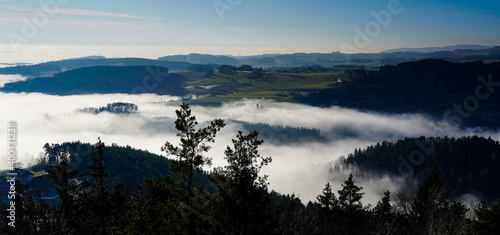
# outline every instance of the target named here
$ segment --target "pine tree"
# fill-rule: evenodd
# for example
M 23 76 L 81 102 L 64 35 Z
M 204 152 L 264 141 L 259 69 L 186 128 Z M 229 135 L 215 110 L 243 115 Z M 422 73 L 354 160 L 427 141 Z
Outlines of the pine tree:
M 225 167 L 225 175 L 230 178 L 233 185 L 242 193 L 252 189 L 252 187 L 260 187 L 267 190 L 267 175 L 261 176 L 258 175 L 262 167 L 269 164 L 273 159 L 270 157 L 262 157 L 258 152 L 258 148 L 263 142 L 263 140 L 258 140 L 258 131 L 251 131 L 248 135 L 243 136 L 241 131 L 239 131 L 236 140 L 232 140 L 234 146 L 232 149 L 228 146 L 225 152 L 225 158 L 229 165 Z
M 386 215 L 392 212 L 392 207 L 390 203 L 391 198 L 390 191 L 386 190 L 388 191 L 384 192 L 384 197 L 378 203 L 376 207 L 375 208 L 375 212 L 384 215 Z
M 363 208 L 363 206 L 360 200 L 361 200 L 364 194 L 365 193 L 359 192 L 364 188 L 362 187 L 358 187 L 353 179 L 353 176 L 351 172 L 348 179 L 342 184 L 343 189 L 339 190 L 338 190 L 340 206 L 342 209 L 350 213 L 352 213 Z
M 317 196 L 317 204 L 322 208 L 329 212 L 331 212 L 334 208 L 338 208 L 339 204 L 339 202 L 336 197 L 329 183 L 328 182 L 323 190 L 322 194 Z
M 318 202 L 314 203 L 318 206 L 318 212 L 319 226 L 319 233 L 326 233 L 330 234 L 336 232 L 335 227 L 336 222 L 337 218 L 336 217 L 339 213 L 339 202 L 335 195 L 335 194 L 332 190 L 331 186 L 328 182 L 323 189 L 322 194 L 317 196 L 316 201 Z
M 360 192 L 363 188 L 356 185 L 355 184 L 352 173 L 351 173 L 346 181 L 342 185 L 342 189 L 338 191 L 339 197 L 340 213 L 339 218 L 341 219 L 337 221 L 337 225 L 343 229 L 341 233 L 350 234 L 361 234 L 365 232 L 365 226 L 368 226 L 362 221 L 365 221 L 367 216 L 361 202 L 364 193 Z
M 476 230 L 480 234 L 500 234 L 500 199 L 497 203 L 490 208 L 488 208 L 486 201 L 481 201 L 481 203 L 475 210 L 477 218 L 474 222 L 474 226 Z
M 82 189 L 84 190 L 81 196 L 82 203 L 86 205 L 87 210 L 82 217 L 82 225 L 86 230 L 86 232 L 99 233 L 112 233 L 113 229 L 117 229 L 117 224 L 123 219 L 122 208 L 126 206 L 121 193 L 124 184 L 115 184 L 115 175 L 106 171 L 106 158 L 104 155 L 104 149 L 105 145 L 99 137 L 97 144 L 95 144 L 96 152 L 92 158 L 90 164 L 87 166 L 89 170 L 82 183 Z
M 470 229 L 470 222 L 466 219 L 466 214 L 468 210 L 462 202 L 450 202 L 449 199 L 452 193 L 446 186 L 446 181 L 440 177 L 440 173 L 435 165 L 422 183 L 418 185 L 418 190 L 411 204 L 410 217 L 416 221 L 414 229 L 418 234 L 422 234 L 465 233 Z
M 373 222 L 371 226 L 373 226 L 374 234 L 393 234 L 395 229 L 393 222 L 395 215 L 393 212 L 393 208 L 390 202 L 391 200 L 391 196 L 390 191 L 387 190 L 381 200 L 378 202 L 373 211 L 372 218 Z
M 77 215 L 77 208 L 76 201 L 75 197 L 79 188 L 79 184 L 77 182 L 80 176 L 79 171 L 73 170 L 77 165 L 77 163 L 71 164 L 69 162 L 69 157 L 67 152 L 63 150 L 57 152 L 56 154 L 60 164 L 50 164 L 47 170 L 47 178 L 51 180 L 55 186 L 56 191 L 61 201 L 60 207 L 62 214 L 64 223 L 61 229 L 69 233 L 73 232 L 77 225 L 76 219 Z
M 225 152 L 225 158 L 229 164 L 223 169 L 217 169 L 217 175 L 213 179 L 218 187 L 223 206 L 222 214 L 226 214 L 223 227 L 227 227 L 227 232 L 233 234 L 245 234 L 268 233 L 270 222 L 269 216 L 264 213 L 266 207 L 268 203 L 264 195 L 267 191 L 267 176 L 258 176 L 262 167 L 267 165 L 272 161 L 272 157 L 263 157 L 258 153 L 258 148 L 263 142 L 263 140 L 258 140 L 258 131 L 252 131 L 247 135 L 243 135 L 240 130 L 237 135 L 237 139 L 233 139 L 233 148 L 228 146 Z
M 424 218 L 428 216 L 434 208 L 437 208 L 437 205 L 444 203 L 445 200 L 448 199 L 451 193 L 446 187 L 446 183 L 444 179 L 440 178 L 439 172 L 436 166 L 434 166 L 428 175 L 421 184 L 419 184 L 417 193 L 414 201 L 412 207 L 413 212 L 419 216 Z
M 203 166 L 211 164 L 211 158 L 202 155 L 207 152 L 211 147 L 206 144 L 209 142 L 213 142 L 217 132 L 225 126 L 224 121 L 220 119 L 211 122 L 209 126 L 196 130 L 195 128 L 198 123 L 195 116 L 191 116 L 191 111 L 188 104 L 183 103 L 180 110 L 176 110 L 177 119 L 175 122 L 175 127 L 180 132 L 176 135 L 180 137 L 181 142 L 179 147 L 172 145 L 168 140 L 162 148 L 167 154 L 177 156 L 178 160 L 179 161 L 173 162 L 172 170 L 178 173 L 180 177 L 186 181 L 185 186 L 186 190 L 188 193 L 185 199 L 188 207 L 192 205 L 193 190 L 192 189 L 192 182 L 193 176 L 196 171 L 201 171 Z

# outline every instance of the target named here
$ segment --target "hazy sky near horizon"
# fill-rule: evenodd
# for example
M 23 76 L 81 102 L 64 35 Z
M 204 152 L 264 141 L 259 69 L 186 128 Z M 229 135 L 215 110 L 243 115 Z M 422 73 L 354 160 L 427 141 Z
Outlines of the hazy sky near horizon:
M 500 2 L 496 0 L 476 1 L 469 0 L 441 1 L 420 0 L 350 1 L 326 0 L 305 1 L 295 0 L 252 1 L 246 0 L 191 0 L 175 1 L 145 0 L 141 1 L 51 0 L 30 1 L 18 0 L 0 0 L 0 55 L 11 62 L 23 62 L 22 59 L 47 61 L 41 55 L 55 59 L 99 54 L 110 57 L 136 56 L 154 58 L 165 55 L 195 53 L 246 55 L 271 53 L 352 51 L 353 47 L 358 52 L 377 52 L 391 48 L 440 46 L 460 44 L 500 45 Z M 353 46 L 346 49 L 346 45 Z

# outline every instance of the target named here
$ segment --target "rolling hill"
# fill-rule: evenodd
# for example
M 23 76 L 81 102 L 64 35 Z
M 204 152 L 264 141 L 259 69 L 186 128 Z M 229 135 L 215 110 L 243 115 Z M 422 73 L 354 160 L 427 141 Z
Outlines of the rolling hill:
M 168 68 L 164 67 L 138 66 L 96 66 L 94 67 L 86 67 L 72 70 L 45 77 L 38 77 L 13 83 L 7 83 L 0 91 L 5 92 L 39 92 L 48 94 L 59 95 L 92 94 L 124 93 L 128 94 L 145 93 L 154 93 L 162 95 L 166 95 L 181 96 L 187 94 L 182 85 L 184 77 L 174 73 L 168 73 Z

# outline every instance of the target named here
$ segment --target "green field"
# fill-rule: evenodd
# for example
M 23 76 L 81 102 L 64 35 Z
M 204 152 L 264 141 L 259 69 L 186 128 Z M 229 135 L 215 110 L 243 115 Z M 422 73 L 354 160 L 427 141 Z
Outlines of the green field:
M 205 73 L 183 73 L 182 75 L 187 77 L 185 84 L 189 92 L 201 98 L 188 101 L 189 103 L 206 104 L 218 104 L 223 102 L 240 100 L 244 98 L 261 99 L 272 99 L 278 101 L 294 102 L 294 97 L 301 96 L 306 96 L 314 90 L 322 89 L 330 87 L 333 83 L 339 79 L 348 80 L 348 75 L 344 74 L 343 70 L 338 71 L 319 73 L 266 73 L 264 78 L 248 79 L 248 73 L 243 73 L 227 74 L 216 72 L 211 77 L 204 77 Z M 213 87 L 202 87 L 204 86 L 215 86 Z

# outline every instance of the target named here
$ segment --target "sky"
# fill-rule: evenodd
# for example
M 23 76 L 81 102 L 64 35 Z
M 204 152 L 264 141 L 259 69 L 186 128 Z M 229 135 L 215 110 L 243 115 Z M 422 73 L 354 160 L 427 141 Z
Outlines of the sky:
M 166 55 L 196 53 L 234 55 L 253 55 L 267 53 L 319 52 L 328 53 L 336 51 L 347 52 L 377 52 L 392 48 L 442 46 L 460 44 L 500 45 L 500 2 L 496 0 L 481 1 L 463 0 L 450 1 L 404 0 L 371 1 L 365 0 L 348 1 L 328 0 L 275 0 L 271 1 L 255 0 L 144 0 L 140 1 L 120 0 L 99 1 L 95 0 L 0 0 L 0 63 L 21 62 L 39 62 L 56 59 L 94 55 L 103 55 L 109 57 L 136 57 L 155 58 Z

